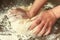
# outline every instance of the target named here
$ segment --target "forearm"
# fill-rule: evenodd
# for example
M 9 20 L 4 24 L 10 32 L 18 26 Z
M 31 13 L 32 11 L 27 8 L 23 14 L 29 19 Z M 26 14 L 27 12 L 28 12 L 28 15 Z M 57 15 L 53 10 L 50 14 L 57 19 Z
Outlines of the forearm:
M 31 17 L 36 15 L 37 13 L 41 8 L 47 0 L 35 0 L 35 1 L 32 6 L 29 12 L 30 12 L 30 15 Z
M 52 9 L 53 12 L 57 18 L 60 18 L 60 5 Z

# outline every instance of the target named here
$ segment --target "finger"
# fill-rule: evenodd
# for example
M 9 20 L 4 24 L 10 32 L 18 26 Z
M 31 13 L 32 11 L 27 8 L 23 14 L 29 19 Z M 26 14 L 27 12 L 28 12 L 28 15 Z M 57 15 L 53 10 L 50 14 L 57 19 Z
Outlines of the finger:
M 47 27 L 48 23 L 47 21 L 46 23 L 42 29 L 39 33 L 38 36 L 42 36 L 46 31 L 46 29 L 48 26 Z
M 30 20 L 35 20 L 39 17 L 41 17 L 41 14 L 37 15 Z
M 49 34 L 51 31 L 52 23 L 50 23 L 46 33 L 45 32 L 44 36 Z
M 38 25 L 41 21 L 41 20 L 42 19 L 38 18 L 32 22 L 32 25 L 27 29 L 31 30 Z
M 36 27 L 36 31 L 33 33 L 36 35 L 40 32 L 45 23 L 45 21 L 43 21 Z
M 31 19 L 32 21 L 37 19 L 39 17 L 37 16 L 36 16 Z

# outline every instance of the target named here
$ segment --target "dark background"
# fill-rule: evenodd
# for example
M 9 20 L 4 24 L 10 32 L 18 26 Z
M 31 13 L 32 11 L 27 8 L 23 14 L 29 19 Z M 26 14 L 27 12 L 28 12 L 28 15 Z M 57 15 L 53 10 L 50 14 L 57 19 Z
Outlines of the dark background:
M 26 6 L 33 2 L 35 0 L 0 0 L 0 9 L 3 9 L 4 7 L 8 7 L 16 5 L 25 5 Z M 60 5 L 60 0 L 48 0 L 48 1 L 54 3 L 52 4 Z
M 30 0 L 0 0 L 0 9 L 3 9 L 4 7 L 8 7 L 16 5 L 22 5 L 26 6 L 33 2 L 33 0 L 32 1 Z

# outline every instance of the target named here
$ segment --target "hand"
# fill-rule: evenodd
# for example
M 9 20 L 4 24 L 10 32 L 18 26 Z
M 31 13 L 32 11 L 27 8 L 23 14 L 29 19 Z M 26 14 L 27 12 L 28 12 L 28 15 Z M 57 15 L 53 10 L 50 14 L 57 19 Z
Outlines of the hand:
M 55 15 L 51 10 L 48 10 L 43 12 L 39 15 L 41 16 L 39 16 L 34 20 L 33 20 L 32 24 L 29 28 L 29 30 L 31 30 L 36 29 L 34 33 L 34 34 L 38 36 L 47 35 L 51 32 L 52 27 L 56 21 L 57 19 Z

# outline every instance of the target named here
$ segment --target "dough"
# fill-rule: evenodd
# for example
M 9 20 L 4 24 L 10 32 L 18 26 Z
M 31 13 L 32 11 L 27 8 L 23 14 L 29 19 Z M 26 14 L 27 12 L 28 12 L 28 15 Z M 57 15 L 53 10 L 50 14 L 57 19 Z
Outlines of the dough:
M 11 21 L 11 26 L 14 31 L 19 35 L 24 36 L 24 39 L 26 36 L 27 39 L 33 36 L 34 38 L 35 36 L 33 33 L 35 29 L 33 30 L 28 30 L 28 29 L 32 23 L 32 19 L 36 18 L 34 17 L 31 19 L 27 18 L 27 19 L 24 18 L 20 15 L 16 15 L 12 14 L 10 10 L 9 10 L 7 15 L 9 19 L 10 23 Z M 17 18 L 17 16 L 18 16 L 18 17 Z

